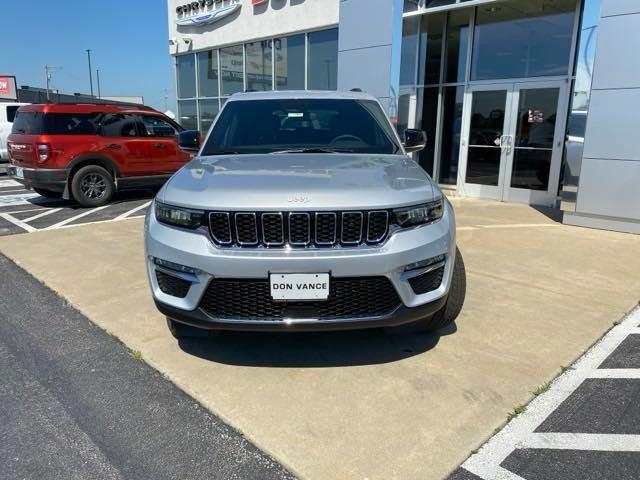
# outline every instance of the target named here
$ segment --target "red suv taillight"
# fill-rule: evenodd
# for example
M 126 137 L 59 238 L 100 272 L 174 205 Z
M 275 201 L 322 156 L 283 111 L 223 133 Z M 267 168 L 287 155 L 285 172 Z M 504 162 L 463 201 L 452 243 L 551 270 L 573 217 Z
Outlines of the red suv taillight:
M 49 160 L 51 155 L 51 149 L 50 144 L 46 143 L 38 143 L 37 145 L 36 143 L 37 157 L 38 163 L 43 163 Z

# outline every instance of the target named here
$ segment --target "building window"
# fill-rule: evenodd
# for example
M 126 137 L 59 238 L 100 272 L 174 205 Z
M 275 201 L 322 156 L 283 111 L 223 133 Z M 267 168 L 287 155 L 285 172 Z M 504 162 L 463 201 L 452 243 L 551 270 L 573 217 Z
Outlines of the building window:
M 421 25 L 420 29 L 418 73 L 418 85 L 436 84 L 440 83 L 440 74 L 442 59 L 442 46 L 445 21 L 446 15 L 442 13 L 433 15 L 426 15 L 422 17 Z
M 442 184 L 451 185 L 455 185 L 457 180 L 462 124 L 462 117 L 465 86 L 451 86 L 443 88 L 443 93 L 442 138 L 439 167 L 438 172 L 438 182 Z
M 417 128 L 424 130 L 427 136 L 427 144 L 425 148 L 419 152 L 419 163 L 426 172 L 432 175 L 434 168 L 434 160 L 438 114 L 439 87 L 428 87 L 419 90 L 419 101 L 422 100 L 422 114 L 417 123 Z
M 272 78 L 272 53 L 271 40 L 264 40 L 256 42 L 249 43 L 245 45 L 246 61 L 246 88 L 250 91 L 254 90 L 261 91 L 273 89 Z
M 305 34 L 274 39 L 275 72 L 276 79 L 275 88 L 279 90 L 303 90 L 305 87 Z
M 216 49 L 197 53 L 198 65 L 198 96 L 203 97 L 216 97 L 219 95 L 218 74 L 218 53 Z
M 176 56 L 176 68 L 178 123 L 189 129 L 198 129 L 206 133 L 229 96 L 247 90 L 272 90 L 337 89 L 338 28 L 270 39 Z
M 308 83 L 307 87 L 312 90 L 337 90 L 337 84 L 338 44 L 338 29 L 332 29 L 314 32 L 308 34 L 309 49 L 308 54 Z
M 445 74 L 445 83 L 465 82 L 466 78 L 466 70 L 469 34 L 470 11 L 466 9 L 449 12 L 447 24 L 446 63 Z
M 186 129 L 191 130 L 197 130 L 198 128 L 196 100 L 178 100 L 178 123 Z
M 403 28 L 401 52 L 400 85 L 414 85 L 416 81 L 417 53 L 420 18 L 419 16 L 411 16 L 403 20 Z
M 219 112 L 219 101 L 216 97 L 216 99 L 209 99 L 199 100 L 200 130 L 203 134 L 207 132 Z
M 571 47 L 576 5 L 576 0 L 515 0 L 495 5 L 478 6 L 476 12 L 476 23 L 474 32 L 471 80 L 478 80 L 563 75 L 568 74 Z
M 220 57 L 220 65 L 222 84 L 222 95 L 231 95 L 231 94 L 244 91 L 244 58 L 242 45 L 233 46 L 219 49 Z
M 195 58 L 194 54 L 189 54 L 185 55 L 181 55 L 176 58 L 177 80 L 177 88 L 178 98 L 192 98 L 196 97 L 196 86 L 195 63 Z

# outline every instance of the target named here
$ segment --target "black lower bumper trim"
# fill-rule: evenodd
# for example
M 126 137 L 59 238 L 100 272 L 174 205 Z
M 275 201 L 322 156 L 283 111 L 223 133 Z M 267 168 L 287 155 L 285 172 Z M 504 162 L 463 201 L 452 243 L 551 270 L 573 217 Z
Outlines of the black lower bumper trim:
M 13 179 L 28 188 L 37 188 L 54 192 L 64 192 L 67 181 L 68 173 L 66 169 L 57 169 L 23 168 L 23 178 L 16 177 L 16 166 L 10 165 L 7 170 L 7 174 L 13 177 Z
M 174 307 L 154 299 L 157 308 L 162 313 L 174 321 L 199 328 L 211 330 L 266 331 L 327 331 L 348 330 L 397 326 L 414 322 L 432 315 L 442 308 L 446 301 L 446 296 L 424 305 L 413 307 L 401 306 L 392 313 L 383 317 L 367 318 L 352 320 L 320 320 L 313 322 L 299 322 L 287 323 L 283 321 L 267 321 L 261 322 L 239 321 L 226 321 L 210 317 L 200 309 L 189 311 Z

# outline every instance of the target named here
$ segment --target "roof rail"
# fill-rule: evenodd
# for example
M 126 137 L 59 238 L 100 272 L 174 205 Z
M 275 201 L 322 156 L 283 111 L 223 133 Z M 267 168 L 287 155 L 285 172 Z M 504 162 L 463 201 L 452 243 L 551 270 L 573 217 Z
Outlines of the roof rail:
M 99 105 L 119 106 L 125 108 L 136 108 L 146 110 L 154 110 L 152 107 L 142 104 L 133 103 L 129 102 L 105 101 L 95 102 L 85 102 L 79 101 L 77 102 L 48 102 L 48 104 L 53 105 L 92 105 L 101 106 Z

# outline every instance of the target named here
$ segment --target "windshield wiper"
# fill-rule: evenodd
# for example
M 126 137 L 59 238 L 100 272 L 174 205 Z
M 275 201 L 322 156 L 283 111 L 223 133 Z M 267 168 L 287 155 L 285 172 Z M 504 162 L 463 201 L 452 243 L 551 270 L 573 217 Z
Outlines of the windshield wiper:
M 308 147 L 310 148 L 290 149 L 279 150 L 270 152 L 274 154 L 287 153 L 350 153 L 355 150 L 350 149 L 336 148 L 314 147 Z

